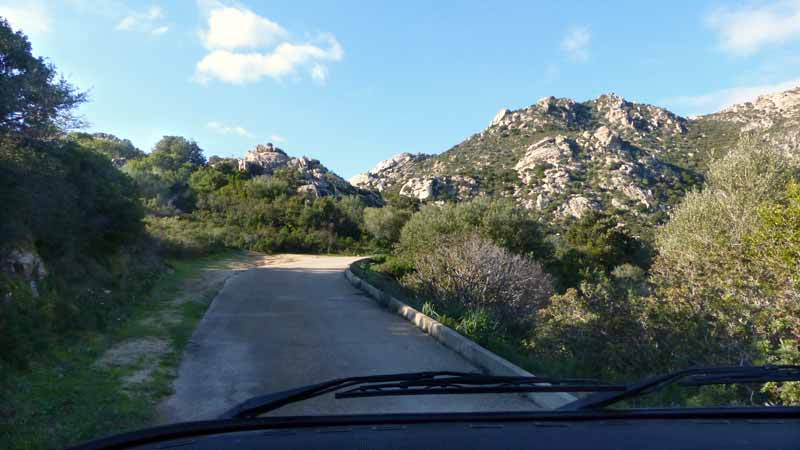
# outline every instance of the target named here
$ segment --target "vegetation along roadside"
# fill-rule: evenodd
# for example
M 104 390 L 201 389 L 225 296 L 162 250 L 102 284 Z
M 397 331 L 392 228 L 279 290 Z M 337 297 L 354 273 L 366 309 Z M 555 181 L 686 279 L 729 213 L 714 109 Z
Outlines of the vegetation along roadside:
M 114 326 L 107 329 L 82 333 L 69 340 L 53 344 L 28 362 L 28 368 L 23 370 L 4 370 L 0 384 L 3 401 L 0 405 L 0 447 L 6 449 L 27 449 L 58 448 L 100 436 L 154 424 L 157 420 L 156 406 L 161 399 L 171 393 L 171 382 L 176 375 L 182 354 L 197 323 L 226 279 L 240 270 L 262 263 L 262 255 L 245 252 L 226 252 L 200 258 L 169 260 L 170 271 L 157 280 L 149 293 L 114 319 Z

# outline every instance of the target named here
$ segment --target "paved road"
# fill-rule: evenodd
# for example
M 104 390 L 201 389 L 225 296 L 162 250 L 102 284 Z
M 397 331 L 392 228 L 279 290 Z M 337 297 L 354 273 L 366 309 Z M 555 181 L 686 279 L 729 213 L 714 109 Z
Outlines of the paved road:
M 403 319 L 386 311 L 347 282 L 343 275 L 344 269 L 356 258 L 292 255 L 285 255 L 271 260 L 268 265 L 242 272 L 227 281 L 196 330 L 183 358 L 175 384 L 175 393 L 160 406 L 159 421 L 165 423 L 213 418 L 230 407 L 253 396 L 346 376 L 433 370 L 478 371 L 475 367 Z M 535 409 L 529 401 L 513 395 L 394 397 L 337 400 L 327 396 L 284 407 L 271 414 L 288 415 L 348 414 L 384 412 L 470 411 Z

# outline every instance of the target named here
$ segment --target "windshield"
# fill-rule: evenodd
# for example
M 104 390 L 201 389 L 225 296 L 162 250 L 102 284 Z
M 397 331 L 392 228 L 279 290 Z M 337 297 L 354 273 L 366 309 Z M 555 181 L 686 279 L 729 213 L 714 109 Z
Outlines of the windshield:
M 0 0 L 0 449 L 60 448 L 113 433 L 172 423 L 234 417 L 370 414 L 588 410 L 800 406 L 800 386 L 795 368 L 772 369 L 800 363 L 800 82 L 795 78 L 800 8 L 796 2 L 645 4 L 430 3 L 276 2 L 209 0 L 182 2 Z M 709 366 L 726 372 L 697 372 L 639 391 L 630 389 L 651 378 Z

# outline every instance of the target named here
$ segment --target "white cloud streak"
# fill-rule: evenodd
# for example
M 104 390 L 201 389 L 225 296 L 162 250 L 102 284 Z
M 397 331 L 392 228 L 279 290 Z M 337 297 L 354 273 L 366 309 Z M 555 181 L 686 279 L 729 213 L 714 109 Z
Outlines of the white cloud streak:
M 328 71 L 327 67 L 321 64 L 315 64 L 311 69 L 310 73 L 313 80 L 323 85 L 327 80 L 328 75 Z
M 343 48 L 333 35 L 325 33 L 305 42 L 297 43 L 288 41 L 289 33 L 277 23 L 259 15 L 248 9 L 241 6 L 229 6 L 213 1 L 199 3 L 207 16 L 206 28 L 200 31 L 199 35 L 203 44 L 209 51 L 196 65 L 194 80 L 203 84 L 215 80 L 231 84 L 243 84 L 256 82 L 266 77 L 281 80 L 307 70 L 313 80 L 321 84 L 328 80 L 328 67 L 321 63 L 339 62 L 344 56 Z
M 800 38 L 800 0 L 783 0 L 744 6 L 738 8 L 724 7 L 716 10 L 707 16 L 706 20 L 708 25 L 717 32 L 720 48 L 724 51 L 734 55 L 745 56 L 756 53 L 765 47 L 783 43 Z
M 234 134 L 245 137 L 255 137 L 250 131 L 243 127 L 239 126 L 229 126 L 216 121 L 212 121 L 207 123 L 207 128 L 219 133 L 227 135 Z
M 270 138 L 273 142 L 280 143 L 285 143 L 289 141 L 284 137 L 280 135 L 274 134 L 273 133 L 270 137 Z
M 712 113 L 735 104 L 743 103 L 753 101 L 759 96 L 771 93 L 784 91 L 800 86 L 800 78 L 772 84 L 768 84 L 741 86 L 714 91 L 699 95 L 693 96 L 680 96 L 667 99 L 664 102 L 667 106 L 685 109 L 689 111 L 694 115 Z
M 117 30 L 124 31 L 137 31 L 157 35 L 162 35 L 168 31 L 169 27 L 163 24 L 163 20 L 166 18 L 162 8 L 154 5 L 142 12 L 129 14 L 119 21 L 116 27 Z
M 588 28 L 584 27 L 573 27 L 568 30 L 566 35 L 561 42 L 561 49 L 566 53 L 568 57 L 574 61 L 581 62 L 588 60 L 589 56 L 589 46 L 591 39 L 591 34 Z

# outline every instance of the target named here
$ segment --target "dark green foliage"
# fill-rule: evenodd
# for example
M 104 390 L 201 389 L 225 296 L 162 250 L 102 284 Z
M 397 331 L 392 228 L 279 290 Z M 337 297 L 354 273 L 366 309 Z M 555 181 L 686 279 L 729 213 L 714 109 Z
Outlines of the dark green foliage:
M 130 161 L 124 166 L 124 171 L 132 177 L 138 185 L 146 206 L 161 214 L 171 214 L 190 211 L 195 208 L 196 192 L 190 188 L 190 178 L 195 171 L 205 166 L 205 159 L 202 150 L 194 141 L 174 136 L 164 136 L 154 147 L 151 153 L 141 159 Z M 208 189 L 222 184 L 221 177 L 217 176 L 216 180 L 203 180 L 203 176 L 216 176 L 216 172 L 206 172 L 197 176 L 196 182 L 199 189 Z
M 186 168 L 195 169 L 205 164 L 205 158 L 202 150 L 194 141 L 176 136 L 164 136 L 154 147 L 148 158 L 154 167 L 163 171 L 178 171 Z
M 203 167 L 192 173 L 189 179 L 189 185 L 197 194 L 208 194 L 221 188 L 228 184 L 230 177 L 220 170 L 210 166 L 208 167 Z
M 641 320 L 645 306 L 641 298 L 634 295 L 627 289 L 631 280 L 607 276 L 601 272 L 594 272 L 589 280 L 582 282 L 578 287 L 569 289 L 563 294 L 553 296 L 547 305 L 538 312 L 537 323 L 530 338 L 531 350 L 541 361 L 546 361 L 554 372 L 560 367 L 568 368 L 567 373 L 558 374 L 564 376 L 587 376 L 608 379 L 633 378 L 652 373 L 649 368 L 654 351 L 644 332 L 644 325 Z
M 113 135 L 104 133 L 97 133 L 91 134 L 80 132 L 74 132 L 66 136 L 66 140 L 75 142 L 85 148 L 90 149 L 110 159 L 114 160 L 118 159 L 123 160 L 139 159 L 145 156 L 144 152 L 137 148 L 127 139 L 120 139 Z
M 327 197 L 315 198 L 297 194 L 297 188 L 301 182 L 295 170 L 279 169 L 272 175 L 260 175 L 250 178 L 243 173 L 226 174 L 223 168 L 205 166 L 191 173 L 188 184 L 196 200 L 196 208 L 191 216 L 183 219 L 152 219 L 149 227 L 171 252 L 202 253 L 202 248 L 242 248 L 269 253 L 278 252 L 328 252 L 351 251 L 363 245 L 361 229 L 365 204 L 357 197 Z
M 541 225 L 525 210 L 515 206 L 512 201 L 500 200 L 477 199 L 469 202 L 440 206 L 426 206 L 412 216 L 403 228 L 398 246 L 398 255 L 411 262 L 419 255 L 436 251 L 441 243 L 449 237 L 476 233 L 517 254 L 532 254 L 539 256 L 546 252 Z
M 593 211 L 579 218 L 569 226 L 565 234 L 566 241 L 577 254 L 581 266 L 588 269 L 599 266 L 607 272 L 619 265 L 626 263 L 632 264 L 642 267 L 649 267 L 651 257 L 644 243 L 632 237 L 623 227 L 619 226 L 616 217 Z
M 0 18 L 0 134 L 7 137 L 30 139 L 50 138 L 57 135 L 65 128 L 73 127 L 78 123 L 71 114 L 72 110 L 86 99 L 85 94 L 79 92 L 64 79 L 58 77 L 55 68 L 44 59 L 33 57 L 30 42 L 22 32 L 14 32 L 4 18 Z
M 389 248 L 400 239 L 401 230 L 411 215 L 408 211 L 392 206 L 385 206 L 381 208 L 367 208 L 364 212 L 364 227 L 378 242 L 383 248 Z
M 137 238 L 143 229 L 141 221 L 143 212 L 138 202 L 136 187 L 130 178 L 120 172 L 105 158 L 74 143 L 53 143 L 22 147 L 6 142 L 0 144 L 0 201 L 6 210 L 15 214 L 4 214 L 0 222 L 3 231 L 0 235 L 6 241 L 15 241 L 31 235 L 44 255 L 53 257 L 65 254 L 102 251 Z
M 30 352 L 39 349 L 57 336 L 62 337 L 84 329 L 98 329 L 107 326 L 113 312 L 121 308 L 147 287 L 157 262 L 146 248 L 142 221 L 143 213 L 133 181 L 114 167 L 108 159 L 72 141 L 40 143 L 23 146 L 6 142 L 0 143 L 0 204 L 14 213 L 0 215 L 0 257 L 16 249 L 41 255 L 49 274 L 46 278 L 37 281 L 39 296 L 35 297 L 27 280 L 15 272 L 0 273 L 0 291 L 6 300 L 0 304 L 0 358 L 7 363 L 22 364 Z

